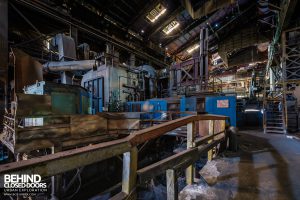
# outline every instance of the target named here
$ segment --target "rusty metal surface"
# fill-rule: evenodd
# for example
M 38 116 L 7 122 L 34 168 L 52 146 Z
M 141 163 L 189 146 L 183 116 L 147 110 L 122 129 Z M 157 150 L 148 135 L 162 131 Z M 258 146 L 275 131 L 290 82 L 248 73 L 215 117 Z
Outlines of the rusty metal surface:
M 38 81 L 42 81 L 43 79 L 43 72 L 42 70 L 43 68 L 41 64 L 30 56 L 22 51 L 18 49 L 13 49 L 13 51 L 15 58 L 15 92 L 23 92 L 23 88 L 26 86 L 31 85 L 37 82 Z

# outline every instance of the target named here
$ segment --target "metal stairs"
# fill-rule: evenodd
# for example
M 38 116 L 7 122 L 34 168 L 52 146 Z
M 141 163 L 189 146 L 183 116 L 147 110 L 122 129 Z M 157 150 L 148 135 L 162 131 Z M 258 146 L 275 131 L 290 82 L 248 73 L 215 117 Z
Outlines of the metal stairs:
M 281 106 L 282 104 L 283 106 L 282 101 L 268 101 L 267 99 L 267 106 L 265 111 L 266 119 L 265 129 L 265 133 L 273 133 L 284 134 L 286 133 L 284 123 L 284 119 L 282 110 Z

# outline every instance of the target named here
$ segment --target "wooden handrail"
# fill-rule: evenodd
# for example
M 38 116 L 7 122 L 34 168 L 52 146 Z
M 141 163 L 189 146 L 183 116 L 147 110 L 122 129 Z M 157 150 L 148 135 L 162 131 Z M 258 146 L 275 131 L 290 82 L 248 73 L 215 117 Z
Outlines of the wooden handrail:
M 184 117 L 151 127 L 142 130 L 136 131 L 132 134 L 122 139 L 102 143 L 61 152 L 27 160 L 0 165 L 0 180 L 4 178 L 4 174 L 14 173 L 15 174 L 38 174 L 44 177 L 52 176 L 77 168 L 95 163 L 124 153 L 123 165 L 123 182 L 122 187 L 124 192 L 128 195 L 132 188 L 132 184 L 135 184 L 136 180 L 136 170 L 134 170 L 137 165 L 137 153 L 136 146 L 145 142 L 159 137 L 177 128 L 187 125 L 187 134 L 188 138 L 192 138 L 189 135 L 195 131 L 195 122 L 206 120 L 212 121 L 219 120 L 223 120 L 224 124 L 228 117 L 224 116 L 206 114 L 206 115 L 196 115 Z M 194 144 L 200 144 L 201 142 L 192 140 L 194 141 L 189 141 L 192 146 L 188 151 L 196 152 L 195 156 L 199 151 L 203 152 L 205 150 L 199 148 Z M 210 143 L 206 148 L 207 150 L 213 147 L 214 142 L 208 141 L 213 139 L 216 135 L 221 133 L 216 133 L 211 136 L 203 138 L 203 142 L 207 142 Z M 189 161 L 194 161 L 194 158 Z M 191 162 L 187 162 L 189 165 Z M 124 173 L 125 170 L 128 173 Z

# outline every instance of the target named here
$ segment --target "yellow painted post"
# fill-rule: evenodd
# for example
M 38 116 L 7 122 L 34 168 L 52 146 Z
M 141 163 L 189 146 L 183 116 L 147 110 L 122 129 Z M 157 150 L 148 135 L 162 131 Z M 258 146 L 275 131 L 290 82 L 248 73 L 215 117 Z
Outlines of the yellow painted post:
M 190 122 L 192 123 L 187 124 L 187 149 L 194 147 L 195 131 L 195 122 Z M 194 167 L 195 166 L 191 165 L 186 169 L 186 183 L 189 185 L 193 184 L 194 178 Z
M 123 154 L 123 165 L 122 184 L 122 192 L 123 192 L 128 195 L 133 195 L 133 199 L 135 199 L 136 195 L 136 194 L 131 192 L 135 189 L 137 176 L 137 167 L 138 155 L 138 151 L 136 147 L 133 147 L 130 152 L 127 152 Z
M 213 135 L 214 133 L 214 123 L 215 125 L 214 120 L 209 120 L 209 135 Z M 207 158 L 208 156 L 208 161 L 211 161 L 213 156 L 213 150 L 209 150 L 208 153 Z M 209 140 L 208 143 L 211 143 L 212 141 L 213 140 Z

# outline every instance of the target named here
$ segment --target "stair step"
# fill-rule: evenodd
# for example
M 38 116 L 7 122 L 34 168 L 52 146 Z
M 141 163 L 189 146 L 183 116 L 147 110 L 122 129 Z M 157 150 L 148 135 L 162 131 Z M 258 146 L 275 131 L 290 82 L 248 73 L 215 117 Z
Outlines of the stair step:
M 277 133 L 284 134 L 284 131 L 271 130 L 267 130 L 266 133 Z
M 267 121 L 267 126 L 270 125 L 283 125 L 283 123 L 275 123 L 277 122 L 269 123 L 271 122 L 268 123 Z
M 269 126 L 267 126 L 266 129 L 285 129 L 283 127 Z

